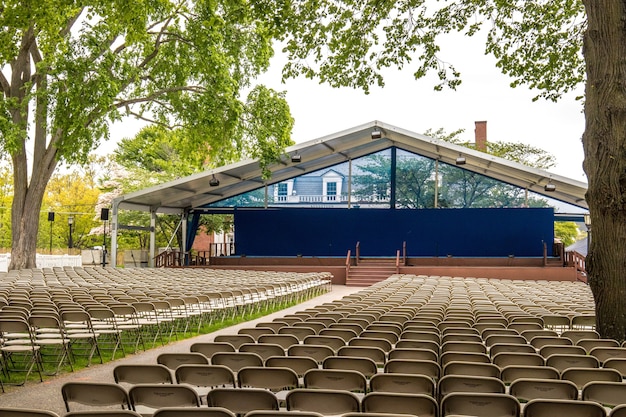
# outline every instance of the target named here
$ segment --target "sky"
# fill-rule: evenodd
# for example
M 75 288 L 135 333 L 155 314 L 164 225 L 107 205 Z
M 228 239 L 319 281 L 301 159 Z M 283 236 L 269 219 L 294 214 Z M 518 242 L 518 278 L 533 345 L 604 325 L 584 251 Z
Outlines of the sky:
M 447 133 L 460 129 L 465 130 L 461 137 L 464 141 L 474 142 L 474 121 L 487 121 L 487 137 L 489 141 L 519 142 L 529 144 L 543 149 L 556 157 L 556 166 L 548 171 L 579 181 L 587 182 L 582 168 L 583 152 L 581 139 L 585 124 L 582 103 L 574 98 L 582 95 L 582 88 L 565 96 L 556 103 L 544 100 L 532 101 L 536 93 L 523 86 L 514 89 L 509 86 L 511 79 L 499 72 L 495 65 L 495 58 L 483 54 L 484 47 L 479 40 L 459 37 L 442 49 L 442 59 L 451 63 L 461 72 L 462 84 L 455 90 L 434 91 L 435 77 L 417 80 L 413 77 L 410 65 L 403 70 L 389 69 L 384 72 L 386 85 L 382 88 L 372 87 L 369 95 L 351 88 L 333 88 L 305 78 L 291 79 L 281 83 L 281 69 L 286 59 L 279 52 L 273 59 L 269 71 L 259 78 L 259 82 L 278 91 L 285 91 L 295 122 L 292 137 L 296 143 L 312 140 L 376 120 L 418 133 L 443 128 Z M 132 136 L 138 130 L 137 123 L 123 122 L 114 126 L 111 133 L 111 141 L 101 147 L 102 152 L 109 153 L 120 138 Z

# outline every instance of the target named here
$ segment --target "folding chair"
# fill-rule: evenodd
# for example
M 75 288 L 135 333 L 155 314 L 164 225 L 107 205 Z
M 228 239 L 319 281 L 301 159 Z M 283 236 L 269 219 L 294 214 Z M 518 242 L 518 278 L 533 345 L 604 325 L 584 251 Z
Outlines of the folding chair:
M 250 366 L 262 367 L 264 364 L 263 360 L 257 353 L 241 352 L 220 352 L 214 354 L 211 359 L 211 364 L 216 365 L 222 365 L 227 367 L 236 373 L 243 367 Z
M 303 344 L 306 345 L 320 345 L 329 347 L 335 352 L 341 347 L 348 345 L 342 338 L 335 336 L 331 336 L 311 335 L 313 336 L 308 336 L 304 339 Z
M 74 310 L 61 311 L 61 317 L 67 336 L 70 340 L 70 349 L 75 363 L 77 357 L 83 357 L 87 358 L 87 367 L 91 364 L 92 359 L 95 353 L 102 364 L 103 360 L 98 342 L 100 334 L 95 331 L 92 324 L 90 315 L 86 311 Z
M 582 390 L 585 385 L 590 382 L 604 381 L 607 382 L 622 382 L 622 378 L 620 373 L 613 369 L 607 369 L 601 368 L 597 369 L 591 368 L 567 368 L 561 375 L 561 379 L 571 381 L 576 384 L 579 390 Z
M 457 361 L 452 361 L 443 366 L 443 375 L 457 375 L 482 376 L 500 378 L 500 368 L 496 365 L 492 363 L 469 362 Z
M 609 417 L 626 417 L 626 404 L 622 405 L 619 405 L 612 409 L 610 413 L 609 412 Z
M 201 353 L 193 352 L 183 352 L 177 353 L 172 352 L 168 353 L 162 353 L 157 356 L 157 363 L 165 366 L 172 371 L 176 370 L 178 366 L 182 365 L 197 364 L 209 364 L 209 359 Z
M 245 414 L 245 417 L 323 417 L 322 414 L 314 412 L 292 411 L 281 410 L 277 411 L 263 410 L 254 410 Z
M 276 332 L 279 334 L 287 334 L 295 336 L 299 341 L 303 341 L 305 337 L 315 335 L 316 331 L 312 327 L 296 326 L 283 326 Z
M 343 357 L 361 357 L 370 359 L 374 361 L 376 365 L 382 368 L 386 360 L 386 356 L 385 352 L 380 348 L 376 347 L 364 346 L 344 346 L 337 351 L 336 356 Z
M 500 379 L 492 377 L 457 375 L 444 375 L 438 382 L 437 392 L 440 400 L 446 395 L 451 393 L 466 392 L 489 393 L 499 393 L 504 394 L 506 390 L 504 383 Z
M 128 392 L 132 408 L 144 417 L 149 417 L 153 415 L 156 410 L 165 407 L 200 407 L 200 400 L 195 390 L 188 386 L 176 384 L 139 384 L 131 387 Z
M 24 373 L 24 380 L 16 385 L 24 385 L 33 369 L 38 373 L 40 381 L 43 381 L 42 376 L 42 365 L 40 351 L 40 347 L 34 343 L 34 336 L 31 327 L 27 321 L 16 317 L 10 318 L 5 316 L 0 318 L 0 359 L 3 372 L 10 377 L 11 373 Z
M 388 352 L 388 360 L 397 359 L 410 359 L 438 361 L 438 356 L 435 352 L 430 349 L 418 348 L 395 348 Z
M 108 308 L 100 307 L 89 307 L 88 312 L 91 318 L 91 322 L 95 332 L 99 333 L 98 344 L 101 351 L 106 351 L 110 352 L 111 361 L 114 359 L 118 349 L 121 347 L 122 356 L 125 356 L 125 350 L 122 341 L 122 330 L 118 326 L 114 311 Z
M 61 389 L 62 396 L 65 406 L 67 412 L 72 411 L 70 405 L 74 407 L 78 405 L 88 409 L 96 409 L 104 407 L 117 407 L 120 409 L 130 409 L 132 408 L 127 391 L 121 386 L 116 384 L 106 383 L 78 382 L 70 382 L 64 384 Z
M 546 365 L 554 368 L 563 373 L 566 369 L 573 368 L 599 368 L 599 362 L 594 356 L 580 355 L 570 355 L 552 354 L 546 360 Z
M 211 389 L 218 388 L 236 388 L 236 379 L 235 375 L 228 367 L 221 365 L 181 365 L 175 369 L 175 381 L 180 384 L 186 384 L 190 386 L 195 390 L 202 401 L 206 401 L 206 396 Z
M 501 368 L 511 365 L 543 366 L 545 365 L 545 361 L 543 357 L 536 353 L 528 353 L 506 352 L 501 352 L 492 357 L 492 362 L 496 365 Z
M 122 364 L 114 367 L 113 372 L 114 381 L 118 384 L 128 385 L 126 386 L 141 384 L 169 384 L 173 383 L 172 375 L 169 369 L 163 365 L 159 364 Z
M 384 368 L 384 373 L 403 373 L 423 375 L 430 377 L 434 380 L 438 380 L 441 375 L 441 367 L 437 362 L 426 360 L 402 359 L 394 359 L 386 361 Z
M 371 392 L 409 393 L 410 394 L 425 394 L 434 397 L 436 385 L 433 379 L 425 375 L 394 373 L 379 373 L 372 376 L 369 384 Z
M 555 369 L 550 367 L 544 366 L 513 365 L 512 365 L 503 367 L 500 373 L 500 377 L 505 384 L 510 384 L 514 381 L 520 378 L 547 379 L 560 379 L 560 373 Z
M 606 413 L 603 407 L 599 404 L 591 401 L 546 399 L 535 399 L 527 403 L 524 408 L 524 417 L 550 417 L 557 416 L 580 417 L 605 417 Z
M 291 346 L 299 344 L 299 340 L 295 335 L 289 334 L 267 334 L 265 335 L 261 335 L 258 339 L 258 343 L 271 344 L 275 344 L 281 346 L 286 352 Z
M 0 416 L 5 417 L 59 417 L 59 415 L 51 411 L 27 408 L 14 408 L 0 407 Z
M 318 364 L 316 360 L 310 357 L 290 356 L 275 356 L 267 359 L 265 363 L 265 367 L 285 367 L 293 370 L 298 375 L 301 384 L 303 383 L 302 378 L 307 371 L 311 369 L 318 369 Z
M 209 391 L 207 398 L 208 407 L 224 407 L 240 417 L 251 411 L 262 410 L 279 410 L 279 405 L 276 396 L 269 390 L 253 388 L 216 388 Z
M 210 359 L 214 353 L 221 352 L 234 352 L 236 351 L 235 347 L 231 344 L 227 342 L 195 342 L 190 347 L 190 351 L 200 353 Z
M 222 407 L 202 407 L 198 408 L 192 407 L 166 407 L 158 409 L 154 412 L 153 417 L 236 417 L 234 413 L 227 409 Z
M 49 375 L 54 375 L 58 374 L 62 366 L 68 366 L 71 371 L 73 371 L 70 348 L 70 340 L 68 339 L 57 315 L 56 314 L 31 314 L 28 321 L 31 326 L 34 337 L 34 344 L 39 347 L 40 356 L 42 365 L 42 370 Z M 49 372 L 45 372 L 45 366 L 48 362 L 53 365 L 53 370 Z
M 141 417 L 140 414 L 132 410 L 118 410 L 96 410 L 74 411 L 66 413 L 64 417 Z
M 222 335 L 217 335 L 214 339 L 215 342 L 223 342 L 228 343 L 234 347 L 236 351 L 239 347 L 239 346 L 245 343 L 255 343 L 256 341 L 252 336 L 245 334 L 235 334 L 237 335 L 232 334 L 228 335 L 223 333 Z
M 594 381 L 583 385 L 581 399 L 585 401 L 593 401 L 602 404 L 603 406 L 612 408 L 618 405 L 626 404 L 626 385 L 622 382 L 612 382 Z
M 365 376 L 360 372 L 352 370 L 330 369 L 313 369 L 306 372 L 304 376 L 304 387 L 311 389 L 343 390 L 352 392 L 362 397 L 367 392 L 367 381 Z
M 335 351 L 331 348 L 327 346 L 321 345 L 303 344 L 301 345 L 296 345 L 290 346 L 287 352 L 287 356 L 293 356 L 308 357 L 314 359 L 319 365 L 328 357 L 335 356 Z
M 509 389 L 509 394 L 517 398 L 523 404 L 535 399 L 550 399 L 573 400 L 578 399 L 578 389 L 576 385 L 570 381 L 553 379 L 525 378 L 518 378 L 511 383 Z
M 364 357 L 332 356 L 325 359 L 322 364 L 322 369 L 331 369 L 354 370 L 360 372 L 368 379 L 379 371 L 378 370 L 377 364 L 371 359 Z
M 285 351 L 282 346 L 276 344 L 266 343 L 247 343 L 240 346 L 239 352 L 245 352 L 254 353 L 260 356 L 264 361 L 270 357 L 275 356 L 285 356 Z
M 314 412 L 319 413 L 325 416 L 339 416 L 351 412 L 360 412 L 360 400 L 356 394 L 346 391 L 337 391 L 322 389 L 312 389 L 300 388 L 291 391 L 287 394 L 286 399 L 287 411 L 293 411 Z
M 444 397 L 441 402 L 441 417 L 457 415 L 484 416 L 513 417 L 520 417 L 520 404 L 516 398 L 507 394 L 473 393 L 451 393 Z
M 438 417 L 438 407 L 437 403 L 431 396 L 420 394 L 394 393 L 384 392 L 372 392 L 365 395 L 362 401 L 362 409 L 364 413 L 378 413 L 405 414 L 430 417 Z

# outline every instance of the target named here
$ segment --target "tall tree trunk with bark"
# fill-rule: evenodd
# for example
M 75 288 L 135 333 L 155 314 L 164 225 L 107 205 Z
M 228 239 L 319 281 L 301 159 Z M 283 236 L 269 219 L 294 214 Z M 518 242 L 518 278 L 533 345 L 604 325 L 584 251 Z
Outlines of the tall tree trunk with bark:
M 586 128 L 583 136 L 584 156 L 584 169 L 588 178 L 588 189 L 586 197 L 590 210 L 592 226 L 590 250 L 587 259 L 588 280 L 596 303 L 597 328 L 601 336 L 621 340 L 626 339 L 626 3 L 622 0 L 585 0 L 584 4 L 587 12 L 588 26 L 584 39 L 584 51 L 587 73 L 585 108 Z

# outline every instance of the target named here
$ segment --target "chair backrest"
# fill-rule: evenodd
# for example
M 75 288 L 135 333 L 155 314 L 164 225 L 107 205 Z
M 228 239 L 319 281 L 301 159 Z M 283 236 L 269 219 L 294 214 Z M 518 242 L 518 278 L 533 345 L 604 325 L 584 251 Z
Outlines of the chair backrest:
M 124 383 L 133 385 L 138 384 L 156 384 L 158 383 L 169 384 L 173 383 L 172 373 L 170 371 L 166 366 L 159 364 L 122 364 L 114 367 L 113 372 L 113 376 L 116 383 Z
M 210 359 L 215 353 L 220 352 L 235 352 L 236 348 L 231 344 L 227 342 L 199 342 L 193 343 L 190 347 L 190 352 L 197 352 L 202 354 Z
M 288 411 L 303 411 L 308 412 L 312 411 L 325 415 L 341 415 L 350 412 L 360 412 L 360 401 L 356 394 L 346 391 L 339 391 L 323 389 L 312 389 L 300 388 L 288 392 L 286 396 L 286 406 Z
M 63 385 L 61 389 L 62 396 L 67 412 L 71 411 L 70 404 L 75 403 L 92 408 L 96 408 L 110 406 L 119 406 L 119 409 L 130 408 L 130 404 L 128 392 L 121 386 L 117 384 L 105 383 L 81 382 L 68 382 Z
M 603 365 L 603 369 L 604 368 L 614 369 L 621 373 L 623 378 L 626 378 L 626 358 L 612 358 L 604 361 Z
M 263 388 L 275 392 L 297 388 L 299 383 L 297 374 L 292 369 L 284 367 L 243 367 L 238 371 L 237 376 L 238 386 L 244 388 Z
M 312 335 L 305 338 L 303 342 L 305 345 L 309 344 L 327 346 L 331 348 L 335 352 L 341 347 L 347 344 L 344 339 L 337 336 L 332 336 Z
M 605 406 L 614 407 L 621 404 L 626 404 L 626 385 L 622 382 L 612 382 L 594 381 L 586 384 L 582 389 L 582 400 L 597 402 Z
M 279 405 L 276 396 L 269 390 L 250 388 L 216 388 L 208 392 L 207 401 L 209 407 L 223 407 L 238 415 L 243 415 L 251 411 L 258 410 L 279 410 Z
M 393 348 L 388 354 L 388 359 L 412 359 L 425 360 L 438 361 L 438 357 L 437 353 L 430 349 L 420 348 Z
M 337 352 L 337 356 L 363 357 L 371 359 L 379 366 L 382 367 L 386 360 L 386 356 L 385 352 L 381 348 L 368 346 L 342 346 Z
M 268 358 L 272 356 L 285 356 L 285 351 L 283 347 L 277 344 L 265 343 L 247 343 L 240 346 L 239 352 L 247 352 L 254 353 L 260 356 L 264 361 Z
M 379 373 L 371 377 L 370 382 L 370 392 L 377 392 L 406 393 L 413 394 L 423 394 L 435 397 L 434 396 L 436 384 L 432 378 L 425 375 L 396 373 Z
M 361 393 L 365 393 L 367 389 L 367 381 L 365 376 L 361 373 L 354 370 L 332 369 L 311 369 L 304 374 L 304 388 L 338 390 L 344 390 Z
M 293 370 L 299 377 L 303 377 L 306 372 L 311 369 L 318 369 L 318 364 L 316 360 L 312 358 L 308 357 L 300 356 L 275 356 L 267 359 L 265 363 L 265 367 L 285 367 Z
M 570 354 L 572 355 L 562 354 L 552 354 L 546 360 L 546 365 L 553 367 L 561 373 L 567 369 L 572 368 L 599 368 L 599 361 L 593 356 Z
M 276 334 L 276 332 L 273 328 L 267 327 L 261 327 L 258 326 L 254 327 L 247 327 L 239 329 L 237 333 L 240 334 L 246 334 L 252 336 L 255 340 L 256 341 L 261 335 L 270 334 Z
M 453 351 L 449 352 L 443 352 L 440 356 L 440 362 L 442 367 L 445 367 L 446 364 L 453 361 L 471 362 L 478 363 L 491 363 L 490 357 L 485 353 L 468 353 Z
M 561 337 L 566 337 L 572 340 L 573 344 L 577 344 L 578 341 L 582 339 L 600 339 L 600 336 L 598 332 L 594 330 L 565 330 L 561 335 Z
M 587 383 L 595 381 L 616 382 L 621 382 L 622 380 L 621 374 L 617 371 L 613 369 L 606 369 L 602 368 L 598 369 L 590 368 L 567 368 L 561 375 L 561 379 L 571 381 L 576 385 L 580 391 Z
M 236 387 L 236 380 L 235 375 L 230 368 L 222 365 L 193 365 L 182 365 L 177 368 L 175 372 L 175 376 L 176 382 L 180 384 L 183 383 L 199 387 Z
M 556 336 L 536 336 L 531 339 L 529 343 L 538 350 L 547 345 L 574 345 L 570 339 Z
M 5 417 L 60 417 L 57 413 L 50 411 L 34 409 L 26 408 L 0 407 L 0 416 Z
M 425 360 L 403 359 L 394 359 L 386 361 L 384 368 L 384 373 L 404 373 L 424 375 L 436 380 L 441 376 L 441 368 L 437 362 Z
M 513 344 L 501 343 L 497 343 L 490 346 L 489 353 L 492 358 L 499 353 L 529 353 L 536 354 L 536 349 L 528 344 Z
M 135 411 L 131 410 L 123 410 L 96 410 L 74 411 L 66 413 L 64 417 L 141 417 L 141 415 Z M 0 411 L 0 415 L 5 416 L 5 414 Z M 32 415 L 32 417 L 39 417 L 37 415 Z M 21 417 L 16 415 L 12 416 L 13 417 Z M 30 416 L 24 415 L 22 417 L 28 417 Z M 44 415 L 40 415 L 40 417 L 44 417 Z
M 501 369 L 500 377 L 505 384 L 509 384 L 519 378 L 553 379 L 560 379 L 560 373 L 555 369 L 551 367 L 543 366 L 510 365 Z
M 295 335 L 291 334 L 286 334 L 268 334 L 260 336 L 257 343 L 262 343 L 275 344 L 280 345 L 286 351 L 290 346 L 299 344 L 299 339 Z
M 609 415 L 609 417 L 626 417 L 626 404 L 622 404 L 624 405 L 619 405 L 612 409 Z
M 492 362 L 501 368 L 511 365 L 543 366 L 545 365 L 545 361 L 543 357 L 536 353 L 529 353 L 507 352 L 502 352 L 497 354 L 492 357 Z
M 590 355 L 598 359 L 602 365 L 606 360 L 614 358 L 626 358 L 626 347 L 595 347 L 589 351 L 589 355 Z
M 143 416 L 152 414 L 157 410 L 164 407 L 200 407 L 200 400 L 198 394 L 190 387 L 186 385 L 176 384 L 139 384 L 131 387 L 128 392 L 130 399 L 132 408 Z
M 500 379 L 492 377 L 473 376 L 461 375 L 445 375 L 438 382 L 438 387 L 437 391 L 440 399 L 446 395 L 451 393 L 460 392 L 497 393 L 505 393 L 506 389 L 505 385 Z
M 248 366 L 263 366 L 264 363 L 262 358 L 258 354 L 249 352 L 218 352 L 213 355 L 211 359 L 211 364 L 216 365 L 224 365 L 236 373 L 242 368 Z
M 316 362 L 321 364 L 326 358 L 335 355 L 335 351 L 331 348 L 327 346 L 321 345 L 304 344 L 300 345 L 294 345 L 288 348 L 288 356 L 295 356 L 308 357 L 314 359 Z
M 316 331 L 313 327 L 297 326 L 283 326 L 278 330 L 277 334 L 289 334 L 297 337 L 299 341 L 303 341 L 305 337 L 317 334 Z
M 384 352 L 388 352 L 392 349 L 393 345 L 387 339 L 379 338 L 367 337 L 359 336 L 359 337 L 351 339 L 348 343 L 349 346 L 353 346 L 358 347 L 362 346 L 365 347 L 375 347 L 380 349 Z
M 362 410 L 366 413 L 377 413 L 408 414 L 429 417 L 438 417 L 438 407 L 437 403 L 431 396 L 422 394 L 395 393 L 385 392 L 372 392 L 365 395 L 362 401 Z
M 378 372 L 377 364 L 371 359 L 364 357 L 334 356 L 330 356 L 323 361 L 322 366 L 325 369 L 333 369 L 354 370 L 360 372 L 367 378 L 369 378 Z
M 276 411 L 266 410 L 254 410 L 246 413 L 245 417 L 323 417 L 322 414 L 310 411 L 306 412 L 302 411 L 292 411 L 280 410 Z
M 234 413 L 227 409 L 222 407 L 202 407 L 198 408 L 192 407 L 166 407 L 158 409 L 154 412 L 153 417 L 237 417 Z
M 453 361 L 446 364 L 443 368 L 443 375 L 459 375 L 480 376 L 484 376 L 498 378 L 500 377 L 500 368 L 496 365 L 492 363 L 467 362 L 461 361 Z
M 337 328 L 328 327 L 319 331 L 319 335 L 326 336 L 334 336 L 339 337 L 344 340 L 345 343 L 348 343 L 352 339 L 356 338 L 357 334 L 354 330 Z
M 605 417 L 606 413 L 603 407 L 599 404 L 591 401 L 569 400 L 562 400 L 554 399 L 550 400 L 538 399 L 527 402 L 524 408 L 524 417 L 550 417 L 557 416 L 580 417 Z
M 245 343 L 254 343 L 255 339 L 251 335 L 241 334 L 220 334 L 222 335 L 217 335 L 214 339 L 215 342 L 223 342 L 228 343 L 236 349 L 241 345 Z
M 179 352 L 177 353 L 162 353 L 158 355 L 157 359 L 157 363 L 163 365 L 172 370 L 175 370 L 178 366 L 182 365 L 195 364 L 209 364 L 209 359 L 201 353 L 195 352 Z
M 470 415 L 486 417 L 520 417 L 520 405 L 517 399 L 511 395 L 498 393 L 494 394 L 484 393 L 451 393 L 444 397 L 441 402 L 441 417 L 452 415 Z
M 536 399 L 553 399 L 576 400 L 578 397 L 578 389 L 576 385 L 570 381 L 551 379 L 519 378 L 510 384 L 509 393 L 515 397 L 521 402 L 527 402 Z
M 580 346 L 568 345 L 546 345 L 539 349 L 539 353 L 542 357 L 547 358 L 552 355 L 557 354 L 567 354 L 586 355 L 587 353 L 584 348 Z

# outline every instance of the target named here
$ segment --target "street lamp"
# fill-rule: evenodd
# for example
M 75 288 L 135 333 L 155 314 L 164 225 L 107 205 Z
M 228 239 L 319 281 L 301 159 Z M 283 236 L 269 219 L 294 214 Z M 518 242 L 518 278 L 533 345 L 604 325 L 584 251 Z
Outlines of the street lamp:
M 588 232 L 587 239 L 587 255 L 589 254 L 589 250 L 591 241 L 591 218 L 590 213 L 585 213 L 584 216 L 584 222 L 587 229 L 587 234 Z
M 53 236 L 52 231 L 53 233 L 52 227 L 53 229 L 53 224 L 55 217 L 55 213 L 53 212 L 48 212 L 48 220 L 50 224 L 50 249 L 50 254 L 52 254 L 52 248 Z
M 69 237 L 68 248 L 70 253 L 71 251 L 72 247 L 73 249 L 73 243 L 72 234 L 73 228 L 74 218 L 71 214 L 68 218 L 69 232 Z

